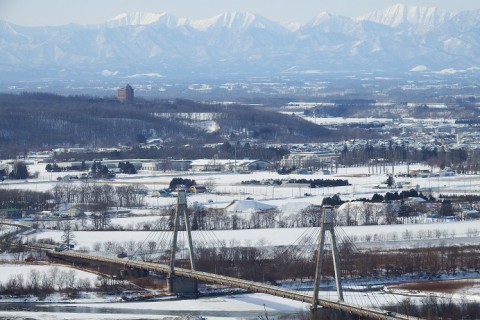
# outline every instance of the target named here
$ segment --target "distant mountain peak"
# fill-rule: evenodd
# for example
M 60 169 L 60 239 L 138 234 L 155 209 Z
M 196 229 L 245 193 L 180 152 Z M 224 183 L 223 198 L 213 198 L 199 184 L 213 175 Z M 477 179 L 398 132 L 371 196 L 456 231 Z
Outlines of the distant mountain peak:
M 131 13 L 122 13 L 113 18 L 108 22 L 117 22 L 121 25 L 146 25 L 157 22 L 161 17 L 165 15 L 165 13 L 152 13 L 136 12 Z
M 134 13 L 123 13 L 118 15 L 112 19 L 107 22 L 107 25 L 114 27 L 119 26 L 133 26 L 148 25 L 161 22 L 171 27 L 175 26 L 179 23 L 179 19 L 172 15 L 168 14 L 164 12 L 158 13 L 132 12 Z
M 314 24 L 320 24 L 325 22 L 331 19 L 332 19 L 333 15 L 327 12 L 320 12 L 319 14 L 310 21 L 310 24 L 316 25 Z
M 355 26 L 356 22 L 352 18 L 343 16 L 333 15 L 327 12 L 321 12 L 301 28 L 303 29 L 307 29 L 311 28 L 324 31 L 322 32 L 342 32 L 348 30 L 352 30 Z
M 452 15 L 450 13 L 439 9 L 435 7 L 409 6 L 402 4 L 398 4 L 379 10 L 378 10 L 357 18 L 357 20 L 364 21 L 369 21 L 393 27 L 397 27 L 407 25 L 420 26 L 424 29 L 429 29 L 434 28 L 441 24 Z
M 224 13 L 217 15 L 212 18 L 200 20 L 191 21 L 190 24 L 193 27 L 197 29 L 206 30 L 212 28 L 241 29 L 245 29 L 250 27 L 265 28 L 269 25 L 273 25 L 274 23 L 259 15 L 255 14 L 251 12 L 224 12 Z
M 480 10 L 450 13 L 434 8 L 397 5 L 357 18 L 339 16 L 324 12 L 319 13 L 307 25 L 281 24 L 250 12 L 225 12 L 209 19 L 197 20 L 176 17 L 167 13 L 138 13 L 122 14 L 107 22 L 96 25 L 70 25 L 46 27 L 24 27 L 0 21 L 0 78 L 8 82 L 13 69 L 18 79 L 28 78 L 42 73 L 49 77 L 65 77 L 67 71 L 73 76 L 89 77 L 94 74 L 104 77 L 108 75 L 119 77 L 125 75 L 157 75 L 177 77 L 180 73 L 193 77 L 203 73 L 215 76 L 222 74 L 272 74 L 286 70 L 292 74 L 344 70 L 362 70 L 421 71 L 428 67 L 425 72 L 447 69 L 464 70 L 480 64 L 480 42 L 477 37 L 480 26 Z
M 11 24 L 5 21 L 1 21 L 0 19 L 0 32 L 6 34 L 13 35 L 17 35 L 18 33 L 12 26 Z

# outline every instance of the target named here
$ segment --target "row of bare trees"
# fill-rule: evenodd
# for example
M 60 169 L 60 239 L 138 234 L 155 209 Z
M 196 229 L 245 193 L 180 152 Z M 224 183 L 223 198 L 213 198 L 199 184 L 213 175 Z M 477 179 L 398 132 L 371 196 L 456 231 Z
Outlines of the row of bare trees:
M 472 174 L 477 174 L 480 170 L 480 149 L 467 150 L 461 148 L 448 150 L 443 147 L 438 148 L 436 147 L 430 148 L 424 147 L 420 149 L 409 146 L 406 144 L 395 144 L 391 142 L 381 146 L 373 146 L 368 144 L 364 146 L 349 146 L 345 145 L 340 154 L 339 163 L 346 166 L 365 165 L 369 165 L 374 172 L 387 172 L 386 167 L 392 167 L 391 173 L 395 173 L 394 167 L 398 164 L 411 163 L 426 163 L 432 167 L 437 167 L 441 169 L 448 167 L 453 168 L 457 173 Z
M 108 276 L 100 275 L 93 281 L 88 278 L 79 278 L 74 269 L 66 270 L 55 266 L 43 271 L 33 268 L 27 274 L 13 274 L 4 282 L 0 284 L 0 292 L 3 294 L 19 296 L 26 295 L 32 295 L 44 297 L 55 292 L 60 292 L 72 295 L 76 294 L 81 291 L 117 291 L 123 288 L 130 288 L 133 286 L 125 281 L 114 279 Z
M 407 298 L 400 302 L 400 304 L 396 306 L 388 306 L 386 309 L 408 315 L 412 317 L 417 317 L 432 320 L 442 319 L 463 320 L 470 320 L 478 319 L 478 314 L 480 314 L 480 304 L 467 299 L 462 299 L 460 302 L 452 297 L 444 297 L 440 298 L 432 295 L 421 299 L 420 300 Z
M 0 189 L 0 208 L 12 208 L 30 210 L 34 210 L 39 211 L 47 209 L 49 205 L 48 202 L 52 197 L 50 193 L 46 192 L 40 192 L 27 190 L 13 189 Z
M 67 181 L 57 183 L 52 190 L 52 194 L 57 203 L 72 203 L 87 204 L 91 203 L 98 204 L 102 204 L 106 207 L 139 207 L 143 206 L 146 194 L 145 191 L 145 187 L 139 184 L 133 184 L 114 187 L 109 184 L 103 184 L 84 182 L 79 184 Z
M 78 278 L 74 269 L 66 270 L 61 270 L 57 267 L 53 267 L 45 271 L 40 271 L 34 268 L 30 270 L 26 276 L 22 274 L 15 274 L 9 277 L 4 283 L 0 283 L 0 291 L 4 294 L 19 295 L 32 294 L 36 295 L 47 294 L 57 291 L 70 292 L 70 293 L 81 290 L 85 291 L 91 288 L 93 286 L 89 278 Z
M 480 257 L 471 254 L 472 250 L 478 250 L 479 246 L 459 247 L 445 247 L 404 249 L 393 252 L 363 251 L 357 251 L 348 245 L 343 245 L 340 249 L 342 275 L 347 278 L 370 278 L 408 276 L 426 276 L 434 278 L 442 274 L 454 275 L 459 272 L 480 272 Z M 252 247 L 200 248 L 196 249 L 197 265 L 201 270 L 235 276 L 240 274 L 242 278 L 254 280 L 267 280 L 311 279 L 314 274 L 316 251 L 311 249 L 309 253 L 299 248 L 294 249 L 276 248 L 272 250 L 272 248 Z M 325 278 L 333 278 L 333 264 L 325 263 L 322 270 Z M 327 252 L 325 256 L 326 261 L 330 261 L 331 255 Z M 306 252 L 300 256 L 298 252 Z

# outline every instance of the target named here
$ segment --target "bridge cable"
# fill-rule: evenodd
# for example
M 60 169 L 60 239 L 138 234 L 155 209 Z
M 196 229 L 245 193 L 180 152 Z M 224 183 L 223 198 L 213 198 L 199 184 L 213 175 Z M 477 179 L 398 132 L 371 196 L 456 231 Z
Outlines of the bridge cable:
M 376 294 L 369 295 L 369 293 L 362 294 L 361 291 L 357 294 L 355 292 L 352 288 L 350 295 L 352 299 L 355 299 L 357 304 L 360 305 L 379 306 L 382 304 L 378 300 Z M 343 228 L 337 226 L 335 229 L 339 238 L 343 244 L 347 244 L 352 243 L 350 239 L 346 234 Z M 369 285 L 361 280 L 358 284 L 362 287 L 368 287 Z M 346 257 L 345 255 L 341 255 L 341 260 L 345 261 Z M 352 280 L 349 280 L 352 286 L 356 283 Z M 357 252 L 359 251 L 354 245 L 354 251 Z M 358 300 L 362 301 L 359 304 Z M 347 263 L 342 263 L 343 265 Z
M 400 303 L 397 296 L 393 294 L 388 294 L 384 291 L 379 291 L 384 293 L 381 296 L 384 302 L 379 301 L 379 295 L 374 291 L 369 294 L 365 295 L 368 297 L 368 302 L 373 306 L 381 307 L 385 305 L 385 303 L 393 305 L 399 305 Z M 340 234 L 340 237 L 344 239 L 345 246 L 350 246 L 352 252 L 361 252 L 347 234 L 343 228 L 336 226 L 337 234 Z M 371 283 L 368 283 L 368 280 L 362 281 L 360 283 L 361 286 L 367 287 L 371 287 Z M 376 282 L 381 284 L 385 287 L 387 285 L 387 281 L 380 280 L 381 278 L 376 278 Z M 341 255 L 342 260 L 346 259 L 345 255 Z M 366 276 L 362 276 L 363 278 Z

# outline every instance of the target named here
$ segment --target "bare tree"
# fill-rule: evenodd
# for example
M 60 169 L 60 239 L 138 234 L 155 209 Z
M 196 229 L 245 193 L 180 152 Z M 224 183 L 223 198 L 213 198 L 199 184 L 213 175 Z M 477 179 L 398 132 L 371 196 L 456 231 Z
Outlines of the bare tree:
M 29 273 L 29 281 L 28 285 L 29 289 L 33 291 L 34 293 L 38 292 L 38 291 L 40 287 L 41 276 L 39 271 L 35 269 L 31 269 Z
M 309 206 L 301 210 L 300 210 L 299 214 L 300 220 L 300 226 L 304 227 L 308 227 L 311 226 L 316 227 L 320 226 L 320 221 L 322 209 L 321 206 L 315 205 L 309 205 Z
M 212 176 L 205 181 L 204 185 L 208 193 L 212 193 L 215 192 L 217 184 L 214 178 Z
M 65 277 L 66 287 L 70 289 L 73 289 L 75 285 L 76 279 L 76 274 L 75 270 L 71 269 L 70 270 L 66 272 Z

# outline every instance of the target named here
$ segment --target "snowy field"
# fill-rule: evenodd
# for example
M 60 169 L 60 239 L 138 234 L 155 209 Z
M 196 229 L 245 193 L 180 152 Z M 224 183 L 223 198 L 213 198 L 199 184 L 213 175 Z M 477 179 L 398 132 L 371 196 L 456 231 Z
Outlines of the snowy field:
M 216 186 L 214 194 L 201 194 L 189 196 L 189 201 L 204 203 L 229 203 L 235 199 L 244 199 L 249 196 L 259 200 L 276 202 L 277 205 L 292 202 L 321 203 L 322 197 L 340 194 L 343 200 L 348 200 L 371 195 L 375 192 L 384 193 L 391 190 L 379 190 L 378 186 L 385 182 L 388 174 L 407 173 L 407 165 L 400 165 L 393 168 L 387 165 L 380 173 L 381 168 L 355 167 L 341 168 L 329 175 L 318 173 L 303 175 L 298 174 L 280 175 L 275 172 L 257 172 L 250 174 L 190 172 L 165 173 L 141 171 L 136 175 L 119 174 L 116 178 L 109 180 L 94 180 L 97 184 L 108 183 L 113 185 L 142 184 L 150 191 L 160 190 L 167 187 L 173 177 L 179 177 L 193 179 L 200 185 L 205 184 L 208 180 L 213 180 Z M 449 177 L 407 178 L 399 177 L 395 181 L 407 184 L 405 188 L 417 188 L 421 191 L 434 193 L 471 193 L 479 191 L 480 175 L 456 175 Z M 39 178 L 22 181 L 6 180 L 0 183 L 0 187 L 10 189 L 28 189 L 38 191 L 49 191 L 58 183 L 57 178 L 61 178 L 67 175 L 78 175 L 78 172 L 46 172 L 43 164 L 29 165 L 29 172 L 39 172 Z M 242 181 L 253 180 L 261 181 L 269 179 L 347 179 L 351 185 L 342 187 L 312 189 L 306 186 L 284 184 L 280 186 L 262 185 L 256 186 L 240 184 Z M 150 206 L 167 206 L 175 203 L 175 199 L 161 197 L 157 198 L 148 196 L 146 200 Z M 410 165 L 409 170 L 431 169 L 430 167 L 423 165 Z M 304 193 L 309 193 L 313 196 L 305 200 Z M 83 181 L 76 181 L 71 184 L 81 184 Z
M 135 227 L 144 223 L 154 223 L 158 218 L 159 209 L 176 204 L 176 198 L 150 197 L 152 192 L 167 187 L 173 177 L 194 179 L 200 185 L 212 179 L 217 187 L 214 194 L 188 195 L 189 205 L 199 204 L 206 207 L 225 208 L 235 200 L 244 200 L 249 197 L 264 204 L 278 207 L 285 214 L 295 213 L 311 204 L 320 205 L 324 197 L 339 194 L 342 200 L 350 200 L 365 197 L 369 198 L 375 193 L 383 194 L 390 191 L 402 191 L 378 188 L 392 171 L 392 167 L 387 167 L 385 172 L 378 172 L 366 167 L 353 168 L 339 168 L 338 172 L 330 175 L 315 174 L 309 175 L 281 175 L 271 172 L 262 172 L 251 174 L 217 173 L 188 173 L 184 172 L 163 174 L 156 172 L 141 172 L 135 176 L 120 175 L 112 180 L 100 180 L 95 183 L 109 183 L 113 185 L 142 184 L 150 191 L 146 199 L 148 210 L 132 209 L 133 217 L 112 219 L 113 224 Z M 103 303 L 71 305 L 88 310 L 71 312 L 65 309 L 50 310 L 38 308 L 34 312 L 20 309 L 15 311 L 1 310 L 0 318 L 19 319 L 168 319 L 187 315 L 193 317 L 201 315 L 211 319 L 257 319 L 267 311 L 269 316 L 302 313 L 308 309 L 308 305 L 259 294 L 248 294 L 214 298 L 180 301 L 163 301 L 143 303 Z M 398 248 L 452 244 L 478 244 L 478 232 L 480 228 L 480 221 L 450 222 L 434 222 L 423 219 L 419 224 L 342 227 L 342 234 L 354 240 L 357 248 Z M 287 246 L 293 244 L 308 228 L 287 229 L 270 229 L 217 231 L 211 232 L 211 237 L 227 246 L 239 245 L 248 246 Z M 480 175 L 456 175 L 451 177 L 396 178 L 396 182 L 402 182 L 425 193 L 436 196 L 440 193 L 452 194 L 479 193 Z M 92 250 L 98 243 L 116 242 L 122 245 L 132 241 L 137 243 L 169 237 L 165 233 L 145 231 L 98 232 L 74 231 L 76 247 Z M 243 185 L 242 181 L 268 179 L 348 179 L 351 185 L 343 187 L 311 189 L 305 186 L 285 184 L 281 186 L 261 185 L 257 186 Z M 0 183 L 0 187 L 12 189 L 17 188 L 44 191 L 50 190 L 58 183 L 56 179 L 70 173 L 46 173 L 43 164 L 30 166 L 30 172 L 39 171 L 39 178 L 28 181 L 5 181 Z M 44 231 L 29 236 L 37 238 L 50 238 L 60 242 L 62 231 Z M 407 173 L 407 166 L 396 166 L 395 173 Z M 480 290 L 473 289 L 462 294 L 477 297 Z M 194 241 L 205 239 L 201 232 L 193 232 Z M 410 170 L 431 168 L 425 166 L 411 165 Z M 14 269 L 0 269 L 4 275 L 14 273 Z M 325 292 L 327 296 L 333 292 Z M 72 184 L 84 183 L 79 181 Z
M 179 177 L 193 179 L 200 185 L 213 180 L 215 185 L 215 192 L 211 194 L 193 194 L 188 197 L 189 205 L 197 204 L 202 206 L 216 208 L 225 208 L 235 200 L 243 200 L 250 198 L 263 203 L 274 206 L 286 214 L 295 213 L 311 204 L 320 205 L 325 197 L 337 194 L 345 201 L 366 197 L 370 198 L 375 193 L 383 194 L 387 192 L 407 190 L 413 188 L 426 194 L 436 196 L 441 193 L 446 194 L 477 194 L 480 190 L 480 175 L 456 175 L 449 177 L 437 177 L 417 178 L 397 177 L 395 181 L 404 185 L 404 189 L 380 189 L 386 180 L 388 172 L 398 174 L 407 172 L 407 166 L 401 165 L 394 168 L 388 167 L 375 169 L 366 167 L 339 168 L 337 172 L 327 175 L 319 173 L 307 175 L 292 174 L 288 175 L 280 175 L 275 172 L 258 172 L 250 174 L 189 172 L 166 173 L 140 171 L 137 175 L 119 175 L 113 180 L 95 180 L 97 184 L 108 183 L 114 186 L 130 184 L 139 184 L 148 189 L 148 195 L 145 199 L 145 203 L 150 210 L 146 213 L 150 215 L 155 208 L 166 208 L 176 203 L 176 198 L 155 197 L 151 196 L 153 192 L 166 188 L 173 177 Z M 43 164 L 29 166 L 30 172 L 39 172 L 39 178 L 26 181 L 12 181 L 6 180 L 0 183 L 0 188 L 15 189 L 28 189 L 38 191 L 49 191 L 59 182 L 55 179 L 71 174 L 76 176 L 78 172 L 47 173 Z M 249 185 L 241 184 L 242 181 L 253 180 L 281 179 L 287 181 L 291 179 L 348 179 L 350 186 L 323 188 L 310 188 L 304 185 L 294 185 L 285 183 L 280 186 L 266 185 Z M 422 165 L 410 165 L 409 170 L 430 169 L 430 167 Z M 74 185 L 84 183 L 80 181 L 70 182 Z M 145 210 L 140 212 L 145 215 Z M 311 194 L 306 198 L 305 194 Z
M 341 227 L 342 232 L 350 239 L 355 241 L 356 248 L 402 248 L 428 246 L 443 244 L 478 244 L 478 236 L 472 234 L 471 229 L 480 230 L 480 220 L 471 221 L 419 224 L 374 226 Z M 228 246 L 232 244 L 243 246 L 288 246 L 292 244 L 306 232 L 308 228 L 290 228 L 286 229 L 255 229 L 210 231 L 208 235 L 204 236 L 202 231 L 192 231 L 193 240 L 213 235 L 212 246 L 224 243 Z M 169 238 L 170 232 L 154 231 L 74 231 L 76 247 L 85 247 L 92 250 L 96 243 L 116 242 L 121 244 L 132 241 L 139 242 Z M 50 238 L 57 242 L 61 241 L 62 231 L 42 231 L 29 236 L 38 239 Z M 431 232 L 433 238 L 429 239 L 424 237 Z M 184 234 L 180 232 L 179 239 L 185 238 Z M 438 239 L 434 234 L 438 234 Z M 408 239 L 401 238 L 408 237 Z
M 478 233 L 480 229 L 480 220 L 471 221 L 444 222 L 432 223 L 371 226 L 337 227 L 337 232 L 340 236 L 355 242 L 356 248 L 401 248 L 444 245 L 478 244 Z M 208 238 L 212 242 L 207 242 L 208 246 L 216 246 L 220 245 L 231 246 L 288 246 L 293 244 L 312 228 L 289 228 L 285 229 L 273 228 L 268 229 L 221 230 L 217 231 L 192 231 L 192 238 L 204 244 Z M 96 243 L 114 242 L 118 244 L 125 244 L 132 241 L 139 242 L 150 241 L 162 239 L 170 239 L 172 233 L 160 231 L 74 231 L 76 247 L 92 249 Z M 57 242 L 60 242 L 63 231 L 41 231 L 29 236 L 38 239 L 50 238 Z M 128 218 L 129 221 L 143 221 L 144 218 L 153 219 L 157 217 L 139 217 L 137 218 Z M 186 235 L 181 231 L 178 239 L 186 239 Z

